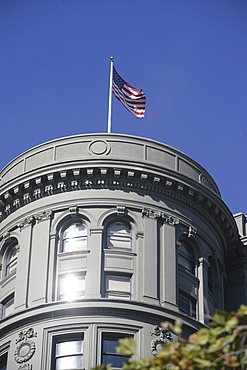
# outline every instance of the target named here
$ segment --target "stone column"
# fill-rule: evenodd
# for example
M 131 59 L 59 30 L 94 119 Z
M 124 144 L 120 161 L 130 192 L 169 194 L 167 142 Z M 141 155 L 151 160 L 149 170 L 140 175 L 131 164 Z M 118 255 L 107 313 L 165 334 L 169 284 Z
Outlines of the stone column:
M 203 323 L 205 322 L 205 300 L 207 303 L 208 297 L 208 273 L 209 263 L 204 257 L 200 257 L 198 261 L 198 276 L 199 284 L 197 298 L 198 296 L 198 305 L 197 303 L 198 309 L 198 320 Z

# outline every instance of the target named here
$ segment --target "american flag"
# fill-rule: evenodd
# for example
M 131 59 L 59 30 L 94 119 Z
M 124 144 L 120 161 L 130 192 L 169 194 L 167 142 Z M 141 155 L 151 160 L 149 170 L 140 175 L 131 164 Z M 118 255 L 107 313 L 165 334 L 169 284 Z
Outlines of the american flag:
M 124 106 L 128 110 L 138 118 L 144 118 L 145 113 L 146 95 L 144 94 L 142 90 L 137 90 L 124 80 L 121 77 L 117 72 L 114 66 L 113 69 L 113 83 L 112 90 L 116 98 L 121 101 Z

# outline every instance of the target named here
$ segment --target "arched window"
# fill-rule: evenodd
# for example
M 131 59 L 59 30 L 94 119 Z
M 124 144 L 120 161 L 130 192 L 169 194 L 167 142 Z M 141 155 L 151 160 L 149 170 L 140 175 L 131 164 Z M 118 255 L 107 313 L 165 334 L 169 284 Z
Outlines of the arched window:
M 84 222 L 76 222 L 71 224 L 70 224 L 65 228 L 63 230 L 61 236 L 61 252 L 70 252 L 83 250 L 87 249 L 87 228 Z
M 183 268 L 186 270 L 190 271 L 192 274 L 194 271 L 193 260 L 193 256 L 191 250 L 191 249 L 187 244 L 182 241 L 179 246 L 178 249 L 178 264 Z
M 131 230 L 130 225 L 124 222 L 115 221 L 110 224 L 107 228 L 107 239 L 106 244 L 107 242 L 107 248 L 115 248 L 131 250 L 132 246 Z
M 14 240 L 9 240 L 6 242 L 11 244 L 6 249 L 4 260 L 4 276 L 6 276 L 10 274 L 17 269 L 17 259 L 18 243 L 17 239 L 12 239 Z

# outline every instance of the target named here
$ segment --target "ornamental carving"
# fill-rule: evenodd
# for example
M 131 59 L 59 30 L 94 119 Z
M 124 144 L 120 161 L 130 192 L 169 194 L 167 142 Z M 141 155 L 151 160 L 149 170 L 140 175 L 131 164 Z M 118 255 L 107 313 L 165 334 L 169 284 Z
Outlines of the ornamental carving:
M 157 355 L 157 349 L 158 345 L 162 345 L 167 344 L 173 342 L 173 338 L 169 330 L 168 330 L 157 325 L 156 325 L 153 330 L 154 331 L 150 332 L 151 336 L 157 336 L 151 342 L 151 352 L 154 357 L 158 356 Z
M 24 227 L 29 225 L 33 225 L 35 224 L 35 220 L 34 216 L 29 216 L 31 217 L 28 217 L 21 221 L 18 225 L 19 228 L 20 226 L 20 229 L 24 228 Z
M 28 364 L 22 364 L 24 365 L 20 365 L 18 368 L 18 370 L 32 370 L 32 365 Z
M 194 237 L 197 233 L 197 230 L 193 228 L 191 227 L 193 226 L 189 226 L 188 233 L 188 238 Z
M 37 337 L 37 333 L 35 332 L 33 328 L 29 328 L 28 330 L 21 331 L 18 336 L 20 337 L 16 340 L 16 344 L 17 344 L 22 341 Z
M 46 220 L 52 217 L 53 216 L 53 212 L 49 210 L 50 211 L 44 211 L 39 213 L 34 216 L 34 217 L 37 221 L 39 223 L 42 221 Z
M 17 363 L 21 364 L 30 360 L 33 356 L 36 350 L 36 346 L 33 340 L 32 339 L 38 336 L 37 335 L 37 334 L 32 327 L 27 330 L 19 332 L 19 337 L 16 341 L 17 346 L 14 354 L 14 358 Z M 22 365 L 24 366 L 20 366 L 18 370 L 20 369 L 24 369 L 29 370 L 27 369 L 32 369 L 32 366 L 26 365 L 27 366 Z
M 158 212 L 151 210 L 145 209 L 145 207 L 142 211 L 142 215 L 144 218 L 144 216 L 155 219 L 159 219 L 163 222 L 161 223 L 166 223 L 170 225 L 175 225 L 179 224 L 179 219 L 175 218 L 171 216 L 166 215 L 164 212 Z

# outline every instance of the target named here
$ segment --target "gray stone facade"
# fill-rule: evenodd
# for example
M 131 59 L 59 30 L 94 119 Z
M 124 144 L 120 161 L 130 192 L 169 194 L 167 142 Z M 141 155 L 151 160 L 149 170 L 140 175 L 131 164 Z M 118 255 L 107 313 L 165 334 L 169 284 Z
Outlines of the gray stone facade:
M 0 368 L 9 370 L 88 369 L 108 360 L 117 368 L 123 359 L 113 353 L 111 347 L 119 337 L 134 336 L 137 344 L 136 357 L 149 357 L 153 354 L 154 337 L 160 340 L 163 334 L 156 330 L 162 320 L 175 320 L 178 316 L 183 320 L 185 336 L 207 324 L 207 314 L 213 312 L 215 308 L 228 309 L 236 308 L 238 304 L 247 302 L 246 291 L 246 217 L 241 214 L 233 216 L 221 198 L 219 190 L 213 179 L 200 165 L 184 154 L 164 144 L 143 138 L 114 134 L 90 134 L 61 138 L 38 146 L 22 154 L 7 165 L 0 173 L 0 247 L 1 277 Z M 77 349 L 69 353 L 68 342 Z M 73 359 L 75 365 L 67 365 L 68 357 Z

